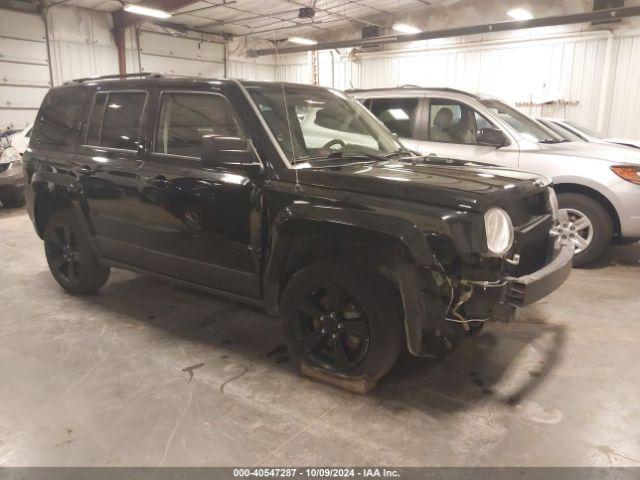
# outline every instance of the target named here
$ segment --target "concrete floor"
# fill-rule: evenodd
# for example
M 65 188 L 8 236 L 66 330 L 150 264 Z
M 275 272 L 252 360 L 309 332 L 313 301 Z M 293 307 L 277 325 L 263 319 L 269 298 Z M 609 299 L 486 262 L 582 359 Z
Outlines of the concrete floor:
M 567 284 L 551 297 L 522 311 L 514 325 L 492 324 L 442 361 L 415 361 L 394 372 L 368 396 L 359 396 L 298 376 L 283 349 L 278 322 L 256 311 L 122 271 L 115 271 L 100 295 L 78 298 L 63 293 L 47 270 L 42 245 L 23 210 L 1 210 L 0 215 L 0 319 L 0 466 L 82 465 L 137 466 L 363 465 L 414 466 L 640 466 L 640 377 L 637 364 L 640 351 L 640 245 L 613 248 L 607 261 L 595 269 L 575 270 Z

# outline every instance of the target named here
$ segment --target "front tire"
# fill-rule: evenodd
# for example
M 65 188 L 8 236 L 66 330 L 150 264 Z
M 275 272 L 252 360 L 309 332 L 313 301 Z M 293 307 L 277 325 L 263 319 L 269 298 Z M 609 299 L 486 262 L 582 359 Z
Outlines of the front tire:
M 89 241 L 76 216 L 72 210 L 66 209 L 52 214 L 45 227 L 44 236 L 45 253 L 50 270 L 57 282 L 70 293 L 79 295 L 97 292 L 107 281 L 110 273 L 110 269 L 101 265 Z
M 297 272 L 287 284 L 281 300 L 281 314 L 286 342 L 292 354 L 309 367 L 323 370 L 331 374 L 354 379 L 377 380 L 388 372 L 395 362 L 401 350 L 403 340 L 402 317 L 396 292 L 393 286 L 378 273 L 367 271 L 361 266 L 344 262 L 330 261 L 313 264 Z
M 577 267 L 585 266 L 594 261 L 604 253 L 610 244 L 613 236 L 613 223 L 609 214 L 599 202 L 585 195 L 572 193 L 563 193 L 558 195 L 559 208 L 567 212 L 570 223 L 561 225 L 562 235 L 575 244 L 576 250 L 573 264 Z

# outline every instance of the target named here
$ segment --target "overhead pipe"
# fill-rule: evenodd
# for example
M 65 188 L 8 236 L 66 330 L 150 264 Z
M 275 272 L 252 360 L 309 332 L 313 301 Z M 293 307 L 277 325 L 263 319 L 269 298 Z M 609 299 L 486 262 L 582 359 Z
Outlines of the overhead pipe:
M 640 6 L 626 7 L 573 14 L 547 17 L 535 18 L 529 20 L 509 21 L 480 25 L 430 31 L 425 31 L 414 34 L 393 35 L 362 39 L 358 39 L 321 43 L 313 45 L 262 49 L 253 50 L 249 52 L 250 56 L 260 56 L 306 52 L 307 51 L 383 45 L 385 44 L 411 42 L 435 39 L 518 30 L 525 29 L 583 23 L 608 21 L 615 19 L 631 17 L 640 15 Z

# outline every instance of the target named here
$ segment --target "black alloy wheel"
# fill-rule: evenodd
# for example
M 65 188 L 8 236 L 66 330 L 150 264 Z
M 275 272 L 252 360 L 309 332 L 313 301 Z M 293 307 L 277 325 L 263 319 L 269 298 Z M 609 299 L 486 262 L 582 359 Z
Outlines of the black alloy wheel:
M 57 282 L 66 290 L 75 294 L 82 294 L 95 292 L 105 284 L 109 276 L 110 268 L 100 265 L 93 249 L 74 214 L 71 210 L 63 210 L 52 215 L 45 227 L 44 237 L 45 253 L 50 270 Z
M 332 283 L 324 282 L 312 286 L 303 294 L 298 309 L 298 319 L 291 325 L 297 348 L 296 354 L 323 368 L 340 373 L 345 373 L 359 364 L 366 355 L 370 341 L 370 331 L 367 319 L 360 305 L 344 288 Z
M 281 297 L 280 311 L 286 342 L 292 354 L 307 366 L 325 371 L 342 377 L 364 379 L 378 379 L 389 371 L 400 353 L 404 339 L 402 309 L 398 293 L 395 287 L 380 274 L 358 263 L 328 259 L 305 267 L 294 274 L 288 282 Z
M 55 274 L 67 284 L 72 285 L 77 284 L 80 274 L 80 258 L 77 241 L 70 227 L 66 225 L 58 225 L 53 228 L 52 234 L 46 239 L 45 247 L 51 260 L 51 267 Z

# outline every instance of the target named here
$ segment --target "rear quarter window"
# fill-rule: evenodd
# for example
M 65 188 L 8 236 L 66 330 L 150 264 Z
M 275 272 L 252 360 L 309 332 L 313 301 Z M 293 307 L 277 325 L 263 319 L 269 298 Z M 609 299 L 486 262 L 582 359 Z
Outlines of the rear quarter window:
M 75 146 L 79 131 L 81 115 L 84 107 L 85 96 L 83 90 L 76 88 L 64 88 L 59 90 L 53 90 L 45 97 L 33 130 L 33 142 L 37 145 L 48 146 L 71 147 Z

